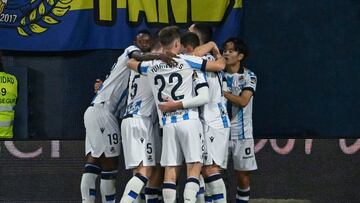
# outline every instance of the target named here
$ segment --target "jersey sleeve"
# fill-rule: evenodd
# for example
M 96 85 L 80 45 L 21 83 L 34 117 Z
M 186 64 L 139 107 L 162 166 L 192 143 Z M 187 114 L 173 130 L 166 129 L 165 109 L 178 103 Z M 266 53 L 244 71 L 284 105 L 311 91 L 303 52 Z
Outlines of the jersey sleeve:
M 193 82 L 194 88 L 196 95 L 199 93 L 196 91 L 202 87 L 208 87 L 208 84 L 206 80 L 204 72 L 202 72 L 198 70 L 194 70 L 193 75 Z
M 132 54 L 135 52 L 140 51 L 140 49 L 136 46 L 133 45 L 129 46 L 129 47 L 125 49 L 125 52 L 128 58 L 132 58 Z
M 149 68 L 152 66 L 153 62 L 151 61 L 145 61 L 141 62 L 138 64 L 137 71 L 139 73 L 142 75 L 145 75 L 146 77 Z
M 245 79 L 245 85 L 243 89 L 244 90 L 249 90 L 253 92 L 253 94 L 255 93 L 256 89 L 257 79 L 256 75 L 252 72 L 249 72 L 249 75 L 248 73 Z
M 207 60 L 205 60 L 199 57 L 190 55 L 180 55 L 180 58 L 184 59 L 192 68 L 198 70 L 205 71 L 206 67 Z

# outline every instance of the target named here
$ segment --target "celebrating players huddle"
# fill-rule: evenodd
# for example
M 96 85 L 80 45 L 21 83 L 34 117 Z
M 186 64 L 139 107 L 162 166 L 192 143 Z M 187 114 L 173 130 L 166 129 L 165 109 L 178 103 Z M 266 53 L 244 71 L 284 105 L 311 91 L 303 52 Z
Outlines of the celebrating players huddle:
M 125 203 L 145 201 L 149 203 L 162 202 L 177 202 L 177 181 L 181 167 L 185 161 L 187 178 L 183 194 L 184 202 L 227 202 L 226 188 L 221 173 L 221 169 L 226 169 L 229 152 L 232 156 L 237 182 L 236 202 L 248 202 L 250 194 L 250 171 L 257 169 L 255 157 L 252 127 L 252 101 L 257 82 L 255 74 L 240 64 L 249 52 L 246 46 L 240 38 L 229 38 L 224 44 L 223 56 L 220 52 L 216 44 L 210 41 L 212 33 L 211 27 L 204 24 L 193 24 L 188 32 L 181 34 L 179 28 L 172 26 L 161 29 L 155 38 L 147 31 L 140 31 L 136 37 L 133 45 L 126 49 L 117 62 L 104 82 L 98 81 L 95 85 L 96 95 L 84 115 L 84 122 L 86 130 L 85 152 L 86 156 L 85 170 L 81 182 L 82 203 L 95 203 L 96 191 L 96 178 L 100 175 L 100 187 L 102 202 L 115 202 L 116 192 L 115 182 L 120 151 L 120 142 L 122 142 L 126 169 L 132 169 L 134 175 L 127 183 L 120 202 Z

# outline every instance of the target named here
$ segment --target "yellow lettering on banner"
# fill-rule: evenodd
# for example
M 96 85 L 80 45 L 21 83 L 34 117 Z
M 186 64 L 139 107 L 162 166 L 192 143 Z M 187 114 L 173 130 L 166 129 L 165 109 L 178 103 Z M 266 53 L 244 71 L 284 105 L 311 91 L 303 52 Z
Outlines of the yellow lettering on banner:
M 217 1 L 211 0 L 202 0 L 200 1 L 191 1 L 191 9 L 192 7 L 191 13 L 192 17 L 192 21 L 205 22 L 221 22 L 221 19 L 222 20 L 226 10 L 230 3 L 230 0 L 215 0 Z
M 154 23 L 158 22 L 157 9 L 156 0 L 128 0 L 128 5 L 129 21 L 132 22 L 138 22 L 139 17 L 139 13 L 140 11 L 144 11 L 146 16 L 147 22 L 150 23 Z
M 188 6 L 187 4 L 187 0 L 171 0 L 171 6 L 175 20 L 176 23 L 187 23 L 187 17 L 188 13 L 187 10 Z
M 243 7 L 243 3 L 242 0 L 235 0 L 235 3 L 233 8 L 242 8 Z
M 73 0 L 70 5 L 71 6 L 70 10 L 76 10 L 89 9 L 93 9 L 94 7 L 93 2 L 95 1 L 93 0 Z M 126 1 L 128 0 L 117 0 L 117 8 L 126 8 Z M 100 0 L 100 3 L 102 3 L 102 1 L 109 1 L 107 0 Z
M 159 19 L 159 23 L 169 23 L 168 8 L 168 0 L 158 0 L 158 5 Z
M 70 5 L 71 6 L 70 10 L 76 10 L 89 9 L 93 9 L 94 5 L 93 4 L 93 0 L 73 0 Z
M 117 0 L 117 8 L 126 8 L 126 0 Z
M 100 0 L 99 3 L 99 20 L 104 21 L 111 21 L 112 19 L 112 0 Z
M 188 14 L 187 10 L 188 6 L 187 4 L 187 0 L 171 0 L 171 7 L 174 17 L 175 22 L 178 23 L 187 23 L 187 14 Z M 166 0 L 158 0 L 159 24 L 160 23 L 169 23 L 168 6 L 168 1 Z

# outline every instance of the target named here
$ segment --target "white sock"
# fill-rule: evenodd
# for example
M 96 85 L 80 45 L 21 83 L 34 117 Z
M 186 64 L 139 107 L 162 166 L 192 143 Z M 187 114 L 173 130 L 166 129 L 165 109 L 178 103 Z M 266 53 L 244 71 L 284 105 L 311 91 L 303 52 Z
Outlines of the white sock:
M 212 201 L 215 203 L 226 203 L 226 187 L 224 182 L 221 176 L 222 175 L 218 173 L 208 177 L 206 180 L 206 186 L 207 184 L 206 190 L 207 188 L 212 197 Z
M 157 188 L 145 187 L 144 194 L 145 192 L 146 202 L 147 203 L 157 203 L 158 201 L 158 189 L 160 188 Z
M 199 186 L 199 180 L 197 178 L 193 177 L 188 177 L 187 182 L 185 186 L 184 193 L 184 203 L 195 203 L 196 201 L 196 196 L 198 192 L 200 187 Z
M 116 178 L 118 171 L 116 170 L 112 170 L 114 171 L 103 171 L 101 174 L 100 189 L 103 203 L 115 203 L 116 193 Z
M 96 179 L 100 173 L 101 172 L 101 168 L 98 166 L 94 164 L 85 164 L 85 172 L 82 176 L 80 188 L 81 189 L 82 203 L 93 203 L 95 202 L 96 194 L 96 189 L 95 182 L 96 184 Z
M 203 176 L 200 174 L 199 182 L 200 186 L 200 188 L 197 194 L 197 198 L 196 203 L 205 203 L 205 184 Z
M 162 189 L 163 199 L 164 203 L 176 203 L 176 184 L 174 183 L 168 182 L 164 182 L 163 185 L 163 191 Z
M 138 196 L 133 202 L 134 203 L 146 203 L 144 192 L 144 186 L 143 188 Z
M 120 203 L 132 203 L 139 195 L 142 189 L 146 184 L 148 180 L 148 178 L 139 174 L 134 175 L 129 181 L 126 186 L 122 197 Z
M 242 189 L 238 187 L 237 186 L 237 191 L 236 200 L 237 202 L 246 203 L 249 201 L 250 195 L 250 187 L 246 188 L 247 189 Z
M 208 183 L 205 183 L 205 190 L 204 195 L 205 201 L 206 203 L 210 203 L 214 202 L 212 200 L 212 195 L 211 195 Z

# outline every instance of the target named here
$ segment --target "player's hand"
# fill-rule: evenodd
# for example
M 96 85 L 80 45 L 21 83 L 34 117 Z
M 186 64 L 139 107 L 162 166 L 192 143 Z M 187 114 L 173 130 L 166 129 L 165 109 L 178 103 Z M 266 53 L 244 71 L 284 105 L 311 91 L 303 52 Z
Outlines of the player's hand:
M 175 101 L 170 98 L 165 98 L 165 101 L 167 102 L 164 102 L 158 105 L 159 109 L 163 112 L 171 112 L 179 109 L 182 108 L 182 104 L 181 101 Z
M 96 79 L 95 83 L 94 84 L 94 93 L 97 93 L 98 91 L 102 85 L 103 81 L 100 79 Z
M 224 91 L 223 93 L 225 98 L 228 99 L 228 98 L 231 94 L 231 92 L 228 92 Z
M 177 66 L 177 62 L 173 59 L 176 58 L 177 58 L 177 56 L 171 52 L 166 52 L 166 54 L 160 54 L 160 57 L 162 61 L 163 61 L 170 66 Z

